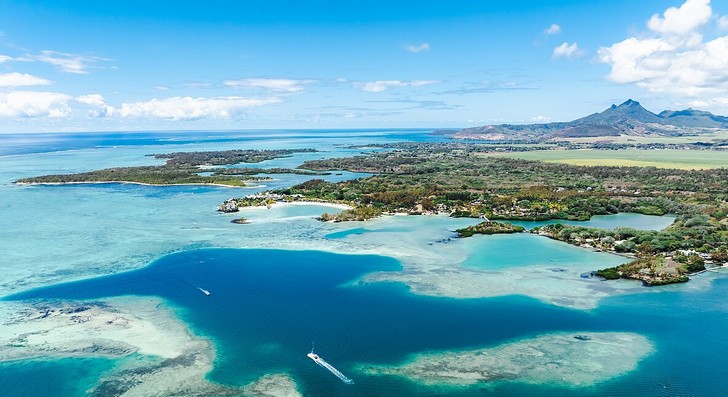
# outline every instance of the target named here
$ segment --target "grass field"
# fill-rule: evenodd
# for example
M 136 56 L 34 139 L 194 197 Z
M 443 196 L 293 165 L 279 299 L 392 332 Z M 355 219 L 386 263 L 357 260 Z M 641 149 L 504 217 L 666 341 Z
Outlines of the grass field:
M 604 150 L 583 149 L 585 150 L 552 150 L 506 153 L 488 153 L 483 155 L 518 158 L 522 159 L 564 163 L 575 165 L 599 166 L 652 166 L 662 168 L 697 169 L 728 167 L 728 151 L 690 150 Z
M 626 135 L 611 137 L 592 137 L 570 138 L 559 138 L 558 141 L 569 141 L 575 143 L 584 143 L 609 142 L 619 144 L 683 144 L 687 144 L 699 142 L 713 142 L 728 139 L 728 131 L 724 130 L 719 131 L 689 135 L 672 137 L 664 136 L 630 136 Z

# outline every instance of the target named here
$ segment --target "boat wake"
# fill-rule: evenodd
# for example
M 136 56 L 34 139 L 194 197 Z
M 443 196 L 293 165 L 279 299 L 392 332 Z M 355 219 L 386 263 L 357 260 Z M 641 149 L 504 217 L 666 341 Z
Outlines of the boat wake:
M 342 373 L 319 356 L 315 354 L 312 347 L 312 351 L 306 355 L 315 362 L 315 363 L 328 370 L 336 376 L 342 381 L 347 384 L 353 384 L 354 382 L 353 380 L 347 377 Z

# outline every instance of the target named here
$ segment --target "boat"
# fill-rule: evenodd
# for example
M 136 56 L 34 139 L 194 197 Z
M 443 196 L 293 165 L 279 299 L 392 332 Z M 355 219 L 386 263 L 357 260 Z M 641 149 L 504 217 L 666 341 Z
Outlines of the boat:
M 207 296 L 209 296 L 212 294 L 209 291 L 200 287 L 197 287 L 197 289 Z
M 325 368 L 340 379 L 343 382 L 347 384 L 353 384 L 354 382 L 353 380 L 345 376 L 345 375 L 328 363 L 322 358 L 314 352 L 313 343 L 311 352 L 307 354 L 307 358 L 308 357 L 320 366 Z

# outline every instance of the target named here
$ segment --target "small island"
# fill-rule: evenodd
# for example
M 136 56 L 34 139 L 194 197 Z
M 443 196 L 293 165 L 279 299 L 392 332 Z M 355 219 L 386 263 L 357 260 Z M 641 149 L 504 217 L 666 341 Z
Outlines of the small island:
M 456 231 L 460 237 L 470 237 L 476 234 L 492 235 L 493 234 L 507 234 L 524 232 L 525 228 L 520 226 L 509 223 L 490 221 L 486 221 L 475 225 L 469 226 L 465 228 L 457 229 Z
M 652 255 L 632 261 L 622 265 L 597 271 L 596 275 L 609 280 L 623 278 L 641 280 L 646 286 L 655 286 L 686 282 L 689 281 L 688 275 L 706 270 L 704 259 L 696 254 L 683 255 L 682 253 L 674 257 L 658 255 Z

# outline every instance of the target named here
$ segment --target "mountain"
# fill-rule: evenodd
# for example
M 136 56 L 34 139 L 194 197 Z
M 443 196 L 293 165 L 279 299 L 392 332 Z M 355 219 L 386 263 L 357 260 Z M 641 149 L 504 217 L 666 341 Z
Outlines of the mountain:
M 546 140 L 558 138 L 613 136 L 626 135 L 651 135 L 674 136 L 686 133 L 693 133 L 708 129 L 728 129 L 728 117 L 714 115 L 709 112 L 691 109 L 676 111 L 664 111 L 658 114 L 651 112 L 643 107 L 636 101 L 630 99 L 619 105 L 614 105 L 602 112 L 594 114 L 568 122 L 559 122 L 543 124 L 529 124 L 525 125 L 507 124 L 482 126 L 463 129 L 454 134 L 453 138 L 468 139 L 497 140 Z
M 691 109 L 688 109 L 680 111 L 663 111 L 658 116 L 665 120 L 668 120 L 671 125 L 687 127 L 718 128 L 724 128 L 728 123 L 728 117 L 714 115 L 709 112 Z

